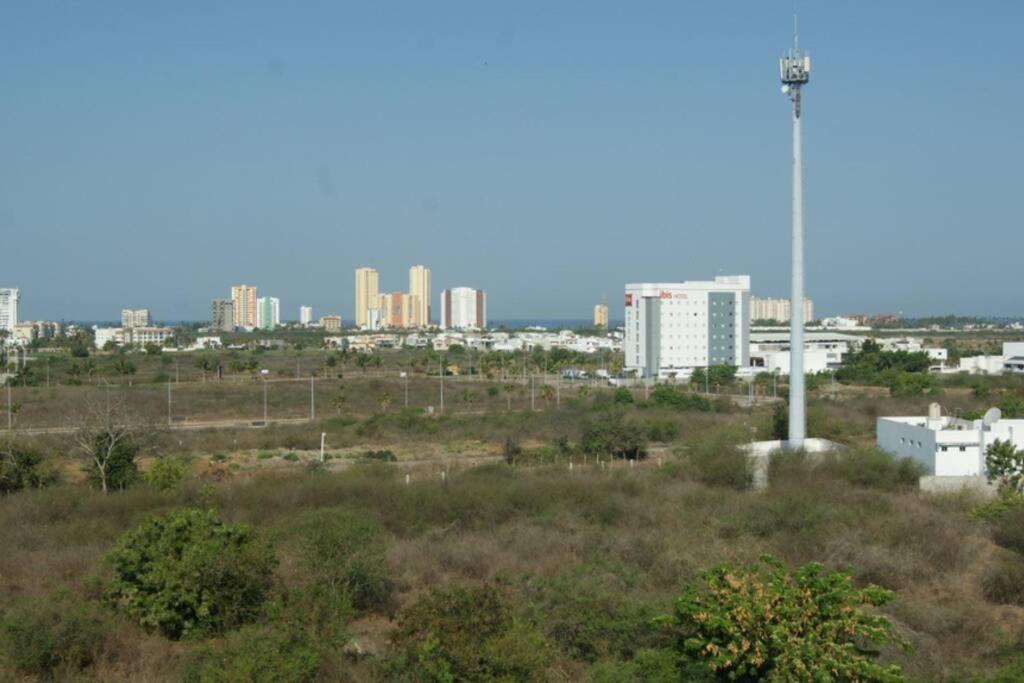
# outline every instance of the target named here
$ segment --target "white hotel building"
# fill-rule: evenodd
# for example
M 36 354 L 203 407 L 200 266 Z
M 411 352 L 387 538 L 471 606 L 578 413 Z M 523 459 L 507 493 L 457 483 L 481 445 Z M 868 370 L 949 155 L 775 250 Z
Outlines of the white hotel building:
M 688 376 L 694 368 L 723 364 L 744 367 L 749 366 L 750 277 L 745 275 L 716 277 L 714 281 L 699 281 L 676 283 L 643 283 L 627 284 L 625 290 L 625 368 L 641 377 L 667 378 Z

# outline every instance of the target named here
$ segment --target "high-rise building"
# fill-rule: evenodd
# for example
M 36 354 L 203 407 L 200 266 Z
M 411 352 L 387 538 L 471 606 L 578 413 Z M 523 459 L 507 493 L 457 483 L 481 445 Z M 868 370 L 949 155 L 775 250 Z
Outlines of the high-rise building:
M 413 322 L 418 301 L 418 297 L 402 292 L 392 292 L 379 295 L 380 326 L 387 328 L 408 328 L 414 326 Z
M 243 285 L 232 287 L 231 299 L 233 308 L 233 320 L 234 326 L 249 329 L 257 328 L 257 307 L 256 286 Z
M 301 326 L 308 326 L 312 323 L 313 317 L 313 311 L 312 307 L 308 306 L 300 306 L 300 318 L 299 318 Z
M 431 269 L 422 265 L 413 265 L 409 271 L 409 294 L 417 299 L 410 326 L 415 327 L 428 327 L 431 323 Z
M 441 310 L 440 324 L 443 329 L 485 329 L 487 324 L 486 309 L 486 295 L 484 291 L 467 287 L 458 287 L 443 290 L 441 294 Z
M 791 303 L 789 299 L 777 298 L 765 298 L 751 297 L 751 320 L 769 320 L 781 322 L 790 322 L 791 316 Z M 814 320 L 813 315 L 814 311 L 812 299 L 805 298 L 803 303 L 804 323 Z
M 594 327 L 607 327 L 608 325 L 609 313 L 607 304 L 598 304 L 594 306 L 593 317 L 593 323 Z
M 744 367 L 749 364 L 750 276 L 717 276 L 713 282 L 651 283 L 627 284 L 625 290 L 625 367 L 643 377 L 666 377 L 685 374 L 696 368 L 723 364 Z
M 0 330 L 4 330 L 13 334 L 15 325 L 19 322 L 19 316 L 20 296 L 18 288 L 0 288 Z
M 151 321 L 149 309 L 142 309 L 122 309 L 121 314 L 121 325 L 122 329 L 131 329 L 137 327 L 150 327 Z
M 356 326 L 363 329 L 375 329 L 374 319 L 378 316 L 369 312 L 377 310 L 379 303 L 379 280 L 378 273 L 375 269 L 367 267 L 360 267 L 355 270 L 355 311 L 354 315 Z
M 211 306 L 211 330 L 229 332 L 234 330 L 234 324 L 233 305 L 232 301 L 223 299 L 213 299 Z
M 266 330 L 272 330 L 280 325 L 280 300 L 275 297 L 261 297 L 257 299 L 256 313 L 257 312 L 256 328 Z
M 342 328 L 342 319 L 340 315 L 328 315 L 320 317 L 320 326 L 327 332 L 340 332 Z

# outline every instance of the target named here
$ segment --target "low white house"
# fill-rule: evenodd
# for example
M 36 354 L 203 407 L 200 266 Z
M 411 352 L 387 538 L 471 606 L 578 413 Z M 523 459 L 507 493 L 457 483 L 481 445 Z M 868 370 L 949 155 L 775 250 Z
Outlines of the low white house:
M 1009 441 L 1019 448 L 1024 448 L 1024 419 L 1006 420 L 1000 418 L 997 411 L 991 411 L 986 420 L 968 420 L 942 415 L 938 405 L 932 404 L 929 415 L 924 417 L 882 417 L 877 419 L 876 434 L 879 448 L 899 456 L 909 457 L 923 464 L 933 477 L 966 477 L 985 475 L 985 451 L 995 440 Z

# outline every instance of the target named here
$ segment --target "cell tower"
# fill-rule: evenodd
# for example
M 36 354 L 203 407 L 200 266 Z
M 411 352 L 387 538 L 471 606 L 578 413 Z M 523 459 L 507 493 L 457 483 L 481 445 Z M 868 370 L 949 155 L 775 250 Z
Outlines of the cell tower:
M 791 331 L 788 447 L 795 450 L 803 448 L 806 431 L 805 409 L 806 405 L 804 363 L 804 321 L 803 316 L 804 286 L 803 259 L 803 190 L 802 179 L 801 98 L 802 88 L 809 82 L 810 57 L 799 48 L 794 16 L 794 48 L 780 59 L 780 76 L 782 84 L 782 93 L 789 96 L 793 104 L 792 229 Z

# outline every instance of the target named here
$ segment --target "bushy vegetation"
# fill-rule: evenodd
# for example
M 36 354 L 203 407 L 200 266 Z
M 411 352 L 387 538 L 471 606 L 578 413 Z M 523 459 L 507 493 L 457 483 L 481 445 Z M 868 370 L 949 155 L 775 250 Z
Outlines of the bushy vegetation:
M 888 618 L 863 610 L 863 606 L 878 607 L 888 603 L 894 594 L 872 585 L 855 590 L 849 574 L 829 571 L 815 562 L 791 571 L 773 558 L 764 557 L 758 565 L 740 567 L 722 565 L 703 573 L 699 579 L 687 585 L 677 601 L 671 622 L 678 634 L 678 647 L 685 658 L 702 662 L 717 675 L 730 679 L 781 681 L 806 680 L 849 680 L 900 681 L 904 678 L 898 667 L 877 664 L 870 648 L 897 642 Z
M 45 601 L 20 600 L 9 606 L 0 621 L 0 655 L 15 672 L 44 679 L 71 677 L 94 662 L 105 639 L 105 617 L 95 606 L 76 600 L 67 594 L 49 595 Z
M 607 456 L 620 459 L 638 460 L 646 457 L 646 435 L 642 427 L 637 423 L 624 417 L 621 412 L 612 412 L 599 420 L 589 421 L 583 425 L 579 448 L 586 454 L 598 457 Z
M 857 638 L 851 660 L 846 634 L 814 650 L 844 665 L 900 666 L 910 680 L 950 680 L 957 672 L 1014 671 L 1009 654 L 1024 635 L 1024 613 L 1019 605 L 1019 521 L 1011 493 L 983 507 L 968 496 L 923 496 L 915 490 L 919 467 L 870 448 L 876 414 L 918 414 L 927 401 L 879 396 L 812 402 L 809 414 L 813 434 L 840 434 L 852 447 L 820 457 L 789 455 L 772 460 L 768 489 L 750 492 L 750 462 L 737 446 L 772 432 L 770 407 L 747 408 L 720 394 L 709 411 L 675 404 L 689 389 L 651 387 L 651 401 L 616 401 L 617 390 L 561 391 L 561 410 L 506 410 L 506 398 L 529 405 L 528 391 L 503 386 L 498 404 L 460 415 L 430 415 L 418 410 L 348 414 L 360 391 L 351 389 L 344 416 L 319 423 L 219 432 L 176 430 L 160 450 L 176 455 L 141 459 L 147 485 L 102 493 L 70 482 L 0 497 L 4 550 L 0 555 L 0 623 L 18 623 L 37 610 L 43 642 L 67 642 L 71 631 L 84 635 L 80 646 L 40 648 L 0 628 L 0 679 L 145 680 L 497 680 L 664 681 L 720 679 L 739 669 L 711 670 L 708 658 L 685 650 L 682 635 L 697 628 L 672 612 L 682 586 L 708 597 L 708 567 L 724 568 L 751 591 L 733 591 L 726 580 L 720 605 L 704 605 L 744 634 L 762 629 L 819 644 L 830 632 L 823 592 L 795 595 L 809 563 L 820 563 L 815 580 L 841 599 L 878 584 L 895 595 L 885 604 L 836 603 L 896 623 L 910 650 Z M 742 594 L 776 596 L 778 623 L 744 621 Z M 48 454 L 38 467 L 77 473 L 55 457 L 63 437 L 19 438 L 19 444 Z M 294 451 L 308 463 L 322 427 L 335 458 L 303 468 L 274 457 Z M 16 663 L 11 652 L 87 652 L 87 657 L 50 658 L 44 667 Z M 769 639 L 765 666 L 812 659 Z M 54 586 L 74 597 L 58 614 L 44 614 Z M 191 464 L 184 478 L 157 476 L 163 461 Z M 956 409 L 985 407 L 963 388 Z M 756 562 L 765 553 L 781 559 L 771 566 Z M 625 391 L 632 400 L 643 396 L 643 388 Z
M 683 391 L 671 385 L 663 384 L 657 386 L 651 391 L 649 400 L 651 404 L 659 406 L 670 407 L 682 410 L 694 410 L 706 412 L 712 410 L 712 404 L 708 399 L 700 395 Z
M 440 682 L 453 681 L 519 681 L 542 680 L 544 671 L 552 654 L 540 630 L 528 621 L 516 616 L 508 600 L 493 585 L 477 588 L 455 588 L 448 590 L 432 590 L 400 614 L 393 640 L 400 653 L 391 664 L 389 676 L 397 680 Z
M 275 561 L 270 550 L 247 525 L 225 523 L 212 511 L 184 509 L 148 518 L 140 525 L 124 533 L 106 557 L 113 574 L 107 588 L 108 600 L 144 627 L 156 630 L 168 638 L 191 638 L 223 633 L 257 618 L 269 590 Z
M 58 475 L 45 461 L 43 456 L 39 451 L 10 442 L 0 444 L 0 495 L 8 494 L 25 489 L 36 489 L 51 485 L 58 480 Z
M 166 491 L 174 488 L 186 480 L 189 474 L 189 465 L 183 458 L 168 456 L 154 460 L 144 474 L 143 479 L 149 485 L 158 490 Z

